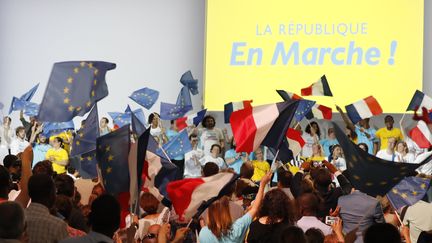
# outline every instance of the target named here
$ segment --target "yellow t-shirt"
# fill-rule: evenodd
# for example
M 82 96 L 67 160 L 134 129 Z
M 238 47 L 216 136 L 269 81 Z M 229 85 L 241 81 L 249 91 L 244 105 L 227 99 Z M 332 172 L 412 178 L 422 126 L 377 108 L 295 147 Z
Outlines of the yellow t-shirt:
M 380 128 L 376 133 L 376 139 L 377 137 L 380 141 L 380 150 L 386 149 L 388 145 L 388 140 L 390 137 L 394 137 L 396 140 L 396 142 L 404 139 L 400 129 L 394 127 L 392 130 L 388 130 L 385 126 L 384 128 Z
M 63 146 L 67 153 L 69 154 L 70 152 L 70 144 L 65 142 L 69 139 L 68 138 L 72 140 L 73 135 L 72 134 L 71 130 L 70 130 L 66 132 L 62 132 L 58 134 L 54 135 L 50 137 L 50 141 L 56 137 L 58 137 L 62 138 L 63 142 Z
M 251 179 L 254 181 L 260 181 L 265 174 L 269 171 L 270 171 L 270 166 L 268 162 L 266 161 L 262 161 L 254 160 L 253 159 L 252 164 L 254 167 L 254 173 Z
M 47 151 L 45 156 L 47 160 L 50 160 L 50 157 L 54 157 L 54 160 L 50 162 L 52 162 L 53 170 L 58 173 L 56 174 L 61 174 L 66 172 L 66 170 L 65 166 L 55 163 L 58 162 L 66 160 L 67 162 L 69 158 L 68 155 L 67 151 L 61 148 L 57 150 L 53 148 L 52 148 Z

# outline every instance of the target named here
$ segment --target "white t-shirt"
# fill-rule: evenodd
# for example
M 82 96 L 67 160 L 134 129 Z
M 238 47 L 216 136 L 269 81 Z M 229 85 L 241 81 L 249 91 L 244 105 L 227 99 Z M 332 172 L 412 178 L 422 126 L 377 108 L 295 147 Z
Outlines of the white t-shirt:
M 220 157 L 214 158 L 210 155 L 207 155 L 200 159 L 200 162 L 203 167 L 206 163 L 210 162 L 213 162 L 217 164 L 219 167 L 220 168 L 224 168 L 226 167 L 225 164 L 224 160 Z
M 396 152 L 397 157 L 397 161 L 399 162 L 410 163 L 414 163 L 415 159 L 415 158 L 414 154 L 410 153 L 408 153 L 404 156 L 403 157 L 400 153 Z
M 346 162 L 344 158 L 341 157 L 337 158 L 338 159 L 332 161 L 332 164 L 335 165 L 335 166 L 338 170 L 343 171 L 347 169 L 346 164 Z
M 388 154 L 386 149 L 382 149 L 377 152 L 376 157 L 389 161 L 399 162 L 398 161 L 398 157 L 396 153 L 390 154 Z
M 210 150 L 212 145 L 215 144 L 219 144 L 220 146 L 220 140 L 224 140 L 222 139 L 224 138 L 221 130 L 217 128 L 214 128 L 210 130 L 205 128 L 201 130 L 201 134 L 200 139 L 201 148 L 204 152 L 204 154 L 209 155 L 211 154 Z
M 203 151 L 200 149 L 195 149 L 185 154 L 185 158 L 184 177 L 187 178 L 192 178 L 201 177 L 201 165 L 200 160 L 204 155 Z
M 24 151 L 27 146 L 29 146 L 29 142 L 23 139 L 17 138 L 15 138 L 11 143 L 10 147 L 11 151 L 11 154 L 16 155 L 19 153 Z
M 312 155 L 312 147 L 315 142 L 319 140 L 314 139 L 314 137 L 307 133 L 303 133 L 302 136 L 302 137 L 305 142 L 305 144 L 303 148 L 302 149 L 302 156 L 305 157 L 311 157 Z

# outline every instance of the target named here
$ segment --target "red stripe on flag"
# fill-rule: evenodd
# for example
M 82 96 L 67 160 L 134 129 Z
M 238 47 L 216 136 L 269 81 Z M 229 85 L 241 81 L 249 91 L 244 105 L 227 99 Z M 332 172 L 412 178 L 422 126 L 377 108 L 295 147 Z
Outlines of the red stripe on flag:
M 412 140 L 421 148 L 430 148 L 432 145 L 430 140 L 429 139 L 431 135 L 430 131 L 427 125 L 423 122 L 419 122 L 416 127 L 415 127 L 409 131 L 409 134 Z
M 236 144 L 236 151 L 253 151 L 254 141 L 255 136 L 257 129 L 254 119 L 253 114 L 253 109 L 251 108 L 244 109 L 231 113 L 230 121 L 234 137 Z
M 332 109 L 329 107 L 324 106 L 322 105 L 318 105 L 318 109 L 322 112 L 323 118 L 323 119 L 330 120 L 332 119 Z
M 188 126 L 186 122 L 187 121 L 187 117 L 180 117 L 182 118 L 178 118 L 176 121 L 176 125 L 179 131 L 187 127 Z
M 301 147 L 303 147 L 305 144 L 305 142 L 301 135 L 301 132 L 296 130 L 292 128 L 289 128 L 286 133 L 286 137 L 292 140 L 294 140 L 298 142 Z
M 370 96 L 364 99 L 365 102 L 368 106 L 370 110 L 373 115 L 378 115 L 382 113 L 383 112 L 381 107 L 377 101 L 373 96 Z
M 189 179 L 185 179 L 177 181 L 170 182 L 167 186 L 167 192 L 172 202 L 174 208 L 177 214 L 182 218 L 185 211 L 188 207 L 191 201 L 193 192 L 197 187 L 206 182 L 200 178 L 191 178 Z M 182 200 L 175 200 L 180 198 Z
M 312 95 L 312 90 L 313 84 L 309 86 L 309 87 L 301 89 L 301 95 L 304 96 L 308 96 Z

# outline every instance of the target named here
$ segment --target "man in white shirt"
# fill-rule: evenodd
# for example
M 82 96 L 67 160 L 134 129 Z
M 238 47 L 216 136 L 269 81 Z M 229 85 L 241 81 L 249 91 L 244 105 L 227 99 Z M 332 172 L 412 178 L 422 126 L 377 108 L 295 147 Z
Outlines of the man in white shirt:
M 23 126 L 20 126 L 16 128 L 16 136 L 12 141 L 10 146 L 11 152 L 12 155 L 16 155 L 21 152 L 23 152 L 26 147 L 29 146 L 29 142 L 25 140 L 25 138 L 26 134 L 25 129 Z
M 297 222 L 297 226 L 301 228 L 305 232 L 311 228 L 316 228 L 322 231 L 324 235 L 330 235 L 332 232 L 332 228 L 329 226 L 321 222 L 316 216 L 319 205 L 319 202 L 317 196 L 311 193 L 303 193 L 298 199 L 300 208 L 300 212 L 302 216 Z
M 184 177 L 187 178 L 194 178 L 201 177 L 201 168 L 200 159 L 204 156 L 204 152 L 201 149 L 197 148 L 198 142 L 198 138 L 196 134 L 191 134 L 189 137 L 192 146 L 192 150 L 189 152 L 185 154 L 185 160 Z
M 419 236 L 422 231 L 428 231 L 432 230 L 432 204 L 421 200 L 417 202 L 417 203 L 402 210 L 401 217 L 404 225 L 409 226 L 410 236 L 411 242 L 416 242 Z
M 379 150 L 377 154 L 376 153 L 376 157 L 389 161 L 399 162 L 398 161 L 398 157 L 395 152 L 396 140 L 394 137 L 390 137 L 389 139 L 388 137 L 388 145 L 386 149 Z

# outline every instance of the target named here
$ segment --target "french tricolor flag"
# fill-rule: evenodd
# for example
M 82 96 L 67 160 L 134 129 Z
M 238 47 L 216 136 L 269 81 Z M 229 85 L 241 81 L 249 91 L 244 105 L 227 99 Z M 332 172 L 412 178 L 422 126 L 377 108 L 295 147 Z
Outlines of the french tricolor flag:
M 246 101 L 232 102 L 228 103 L 224 105 L 224 117 L 225 123 L 229 123 L 230 121 L 231 114 L 236 111 L 241 110 L 247 108 L 252 108 L 251 102 L 252 104 L 253 100 L 244 100 Z
M 195 125 L 196 126 L 202 121 L 206 113 L 207 109 L 205 109 L 196 113 L 183 117 L 177 119 L 176 121 L 176 125 L 179 131 L 189 126 Z
M 236 152 L 253 152 L 260 144 L 277 149 L 281 143 L 292 119 L 296 111 L 299 101 L 288 101 L 286 102 L 282 102 L 254 107 L 236 111 L 232 113 L 230 121 L 236 145 Z
M 410 111 L 420 110 L 423 106 L 424 107 L 429 111 L 431 111 L 432 109 L 432 98 L 426 95 L 422 92 L 418 90 L 417 89 L 413 97 L 410 102 L 408 108 L 405 110 Z
M 300 153 L 302 149 L 305 144 L 305 142 L 302 137 L 301 134 L 301 132 L 296 130 L 292 128 L 289 128 L 287 131 L 286 135 L 289 146 L 289 148 L 293 153 L 294 158 L 296 156 Z
M 349 105 L 345 106 L 345 108 L 349 117 L 354 124 L 355 124 L 361 120 L 367 118 L 381 114 L 383 112 L 381 107 L 377 101 L 373 96 L 370 96 L 366 98 Z
M 432 135 L 428 126 L 423 120 L 419 120 L 416 127 L 415 127 L 409 131 L 409 135 L 414 142 L 421 148 L 430 148 L 432 145 Z
M 191 178 L 170 182 L 167 186 L 167 192 L 177 215 L 179 215 L 181 219 L 188 220 L 193 217 L 197 217 L 214 201 L 228 193 L 230 187 L 238 177 L 236 174 L 224 172 L 226 173 L 219 173 L 210 177 L 196 178 Z
M 290 92 L 283 90 L 276 90 L 277 93 L 282 97 L 284 101 L 294 100 L 298 100 L 303 99 L 302 97 L 292 92 Z
M 311 85 L 311 86 L 301 89 L 301 95 L 304 96 L 333 96 L 330 88 L 325 75 L 323 75 L 319 80 Z
M 315 119 L 320 119 L 331 120 L 332 118 L 332 109 L 329 107 L 323 105 L 315 104 L 314 105 L 311 110 L 311 112 L 306 115 L 306 118 L 308 119 L 317 118 Z

